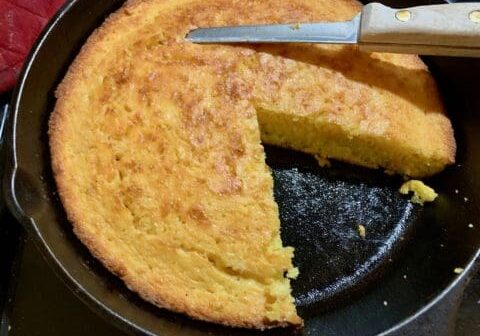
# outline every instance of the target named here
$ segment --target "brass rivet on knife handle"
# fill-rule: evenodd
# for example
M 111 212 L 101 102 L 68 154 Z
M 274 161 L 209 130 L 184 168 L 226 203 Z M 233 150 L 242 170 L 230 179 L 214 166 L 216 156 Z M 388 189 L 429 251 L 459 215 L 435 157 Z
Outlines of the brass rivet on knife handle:
M 469 13 L 469 18 L 472 22 L 476 23 L 480 23 L 480 10 L 475 10 Z
M 396 19 L 402 22 L 406 22 L 410 20 L 411 16 L 411 12 L 408 10 L 400 10 L 395 13 L 395 15 Z

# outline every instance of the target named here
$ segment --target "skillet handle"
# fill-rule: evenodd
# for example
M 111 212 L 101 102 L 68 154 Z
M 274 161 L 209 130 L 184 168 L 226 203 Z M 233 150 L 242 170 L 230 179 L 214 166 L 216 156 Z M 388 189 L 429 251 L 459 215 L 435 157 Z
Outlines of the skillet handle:
M 20 204 L 27 203 L 32 203 L 31 200 L 37 198 L 36 190 L 29 181 L 28 176 L 24 176 L 17 168 L 12 139 L 13 127 L 10 121 L 10 117 L 13 113 L 9 104 L 9 95 L 0 95 L 0 170 L 2 193 L 0 196 L 0 213 L 2 213 L 7 207 L 11 214 L 25 227 L 26 223 L 30 222 L 31 218 L 27 214 L 26 209 Z M 23 202 L 25 199 L 31 202 Z

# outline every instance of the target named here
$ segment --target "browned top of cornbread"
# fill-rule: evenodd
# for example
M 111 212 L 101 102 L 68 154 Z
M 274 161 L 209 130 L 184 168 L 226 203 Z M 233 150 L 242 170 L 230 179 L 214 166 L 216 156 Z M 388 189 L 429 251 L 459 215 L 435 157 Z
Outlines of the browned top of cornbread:
M 445 163 L 453 161 L 454 143 L 450 125 L 445 116 L 433 81 L 422 62 L 415 56 L 372 55 L 362 54 L 349 47 L 313 46 L 243 46 L 193 45 L 182 38 L 191 29 L 197 27 L 256 23 L 295 22 L 350 19 L 361 8 L 355 1 L 300 0 L 282 1 L 187 0 L 163 1 L 130 1 L 108 19 L 88 40 L 57 91 L 57 103 L 50 122 L 50 138 L 53 168 L 62 201 L 76 233 L 94 255 L 144 298 L 156 304 L 197 318 L 229 325 L 261 328 L 279 325 L 300 324 L 289 290 L 289 281 L 283 277 L 284 272 L 291 269 L 292 248 L 281 248 L 277 207 L 273 199 L 271 177 L 265 164 L 256 114 L 260 109 L 287 116 L 286 121 L 308 115 L 310 123 L 322 122 L 338 126 L 348 135 L 365 134 L 406 143 L 406 148 L 418 148 Z

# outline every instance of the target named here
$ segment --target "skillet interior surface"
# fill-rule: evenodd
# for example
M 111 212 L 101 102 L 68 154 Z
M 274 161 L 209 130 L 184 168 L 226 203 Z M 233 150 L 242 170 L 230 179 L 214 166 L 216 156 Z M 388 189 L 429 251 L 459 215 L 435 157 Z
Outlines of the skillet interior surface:
M 416 312 L 440 294 L 457 276 L 452 270 L 468 265 L 480 245 L 480 201 L 476 193 L 480 188 L 480 100 L 475 75 L 480 73 L 480 61 L 472 59 L 428 58 L 426 60 L 437 80 L 454 126 L 458 145 L 457 164 L 426 181 L 441 194 L 437 201 L 424 207 L 414 206 L 396 191 L 402 182 L 400 177 L 390 177 L 382 173 L 335 162 L 331 168 L 320 168 L 312 158 L 303 154 L 266 146 L 267 162 L 271 168 L 275 183 L 275 198 L 279 204 L 282 223 L 282 236 L 285 243 L 296 247 L 295 263 L 301 268 L 301 275 L 293 284 L 293 291 L 300 314 L 305 318 L 305 335 L 374 335 L 391 328 Z M 31 55 L 13 98 L 9 139 L 12 148 L 10 173 L 6 179 L 7 200 L 10 207 L 34 237 L 40 249 L 71 288 L 89 305 L 124 329 L 147 334 L 170 335 L 245 335 L 258 333 L 253 331 L 231 329 L 191 320 L 183 316 L 159 309 L 141 300 L 95 260 L 73 234 L 57 195 L 50 167 L 47 131 L 48 117 L 54 103 L 53 92 L 87 36 L 123 1 L 115 0 L 96 2 L 77 0 L 68 4 L 48 29 Z M 367 228 L 367 239 L 361 239 L 356 231 L 359 223 Z M 269 332 L 291 334 L 289 330 Z M 397 1 L 394 6 L 403 6 Z

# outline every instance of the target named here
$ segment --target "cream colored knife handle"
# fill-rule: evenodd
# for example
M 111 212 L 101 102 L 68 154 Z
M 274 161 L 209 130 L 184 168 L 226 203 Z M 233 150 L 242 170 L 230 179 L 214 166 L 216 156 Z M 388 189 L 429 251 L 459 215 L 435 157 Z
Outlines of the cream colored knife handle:
M 400 9 L 393 9 L 378 3 L 371 3 L 365 6 L 362 12 L 359 39 L 360 49 L 367 51 L 374 51 L 395 52 L 436 55 L 469 56 L 480 57 L 480 2 L 478 3 L 463 3 L 423 6 Z

